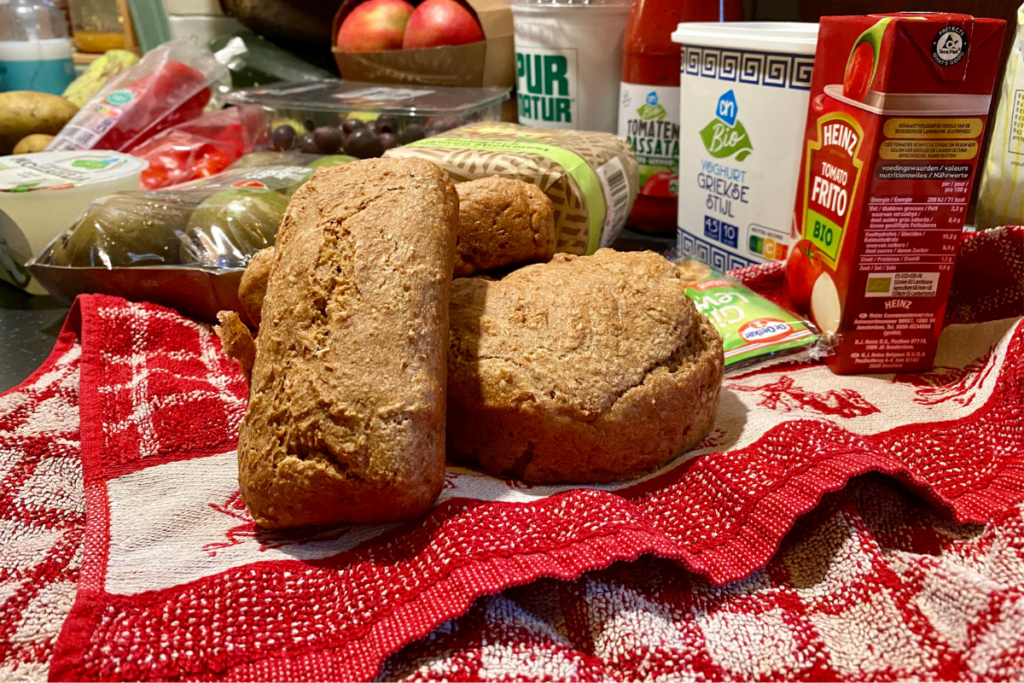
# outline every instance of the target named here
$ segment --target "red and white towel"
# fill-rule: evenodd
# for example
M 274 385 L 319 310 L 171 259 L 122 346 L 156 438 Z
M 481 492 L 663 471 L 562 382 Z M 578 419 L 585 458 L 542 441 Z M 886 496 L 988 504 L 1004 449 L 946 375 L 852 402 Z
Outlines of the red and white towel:
M 1005 229 L 968 238 L 960 259 L 935 371 L 922 374 L 836 377 L 821 364 L 779 367 L 727 377 L 715 430 L 699 448 L 643 480 L 618 486 L 527 486 L 451 466 L 441 498 L 431 514 L 414 522 L 276 534 L 257 531 L 238 497 L 234 448 L 244 404 L 245 384 L 209 329 L 159 307 L 100 296 L 80 297 L 49 361 L 24 384 L 0 399 L 0 679 L 366 679 L 378 675 L 386 659 L 414 640 L 433 634 L 392 659 L 383 675 L 428 678 L 767 678 L 1018 677 L 1023 675 L 1024 536 L 1019 505 L 1024 498 L 1024 322 L 1018 317 L 1024 308 L 1024 229 Z M 874 481 L 835 495 L 776 551 L 796 520 L 851 478 L 871 470 L 893 475 L 950 521 L 942 521 Z M 772 297 L 781 282 L 779 268 L 758 267 L 739 273 L 752 286 Z M 569 584 L 547 580 L 474 603 L 475 599 L 542 578 L 577 579 Z M 903 516 L 881 510 L 885 495 L 910 510 Z M 648 559 L 577 577 L 647 553 L 676 562 Z M 951 524 L 989 522 L 984 532 Z

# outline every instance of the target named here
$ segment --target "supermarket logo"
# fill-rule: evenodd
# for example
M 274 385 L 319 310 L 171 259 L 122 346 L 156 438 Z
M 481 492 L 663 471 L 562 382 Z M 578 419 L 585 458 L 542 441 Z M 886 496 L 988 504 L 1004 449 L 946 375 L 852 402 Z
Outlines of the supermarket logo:
M 641 120 L 646 121 L 658 121 L 662 120 L 667 116 L 667 112 L 664 107 L 659 102 L 657 92 L 653 91 L 647 95 L 645 104 L 640 107 L 637 112 Z
M 727 158 L 735 155 L 736 161 L 742 161 L 754 150 L 746 130 L 742 123 L 737 120 L 738 110 L 738 105 L 734 92 L 730 89 L 720 97 L 716 107 L 716 117 L 700 131 L 700 136 L 705 147 L 711 156 L 717 158 Z
M 132 90 L 120 89 L 122 90 L 117 90 L 109 94 L 106 99 L 109 104 L 117 106 L 122 106 L 131 102 L 135 98 L 135 94 Z

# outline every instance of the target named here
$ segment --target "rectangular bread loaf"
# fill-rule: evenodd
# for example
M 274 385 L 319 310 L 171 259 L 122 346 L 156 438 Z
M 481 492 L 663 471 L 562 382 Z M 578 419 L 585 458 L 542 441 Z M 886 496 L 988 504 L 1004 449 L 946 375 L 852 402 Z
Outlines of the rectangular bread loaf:
M 293 197 L 280 227 L 263 306 L 247 410 L 241 426 L 238 452 L 240 491 L 253 518 L 264 528 L 282 528 L 348 522 L 379 522 L 415 516 L 427 510 L 441 490 L 444 475 L 446 358 L 449 294 L 458 217 L 458 197 L 446 173 L 428 161 L 379 159 L 320 169 Z

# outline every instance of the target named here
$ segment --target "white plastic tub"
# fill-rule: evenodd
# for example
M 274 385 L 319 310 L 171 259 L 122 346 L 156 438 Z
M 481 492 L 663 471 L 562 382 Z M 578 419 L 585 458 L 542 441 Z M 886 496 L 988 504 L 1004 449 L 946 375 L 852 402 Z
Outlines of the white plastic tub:
M 678 242 L 680 252 L 724 270 L 772 260 L 785 260 L 792 242 L 792 219 L 807 112 L 818 25 L 805 23 L 738 22 L 734 23 L 681 23 L 671 37 L 682 50 L 679 179 Z
M 42 287 L 30 280 L 23 264 L 61 232 L 73 224 L 78 215 L 95 199 L 114 192 L 139 189 L 139 178 L 148 163 L 127 154 L 97 150 L 90 151 L 50 152 L 0 157 L 0 208 L 12 221 L 0 221 L 0 277 L 37 294 L 46 294 Z
M 511 7 L 514 19 L 514 37 L 516 57 L 518 120 L 523 125 L 550 128 L 616 133 L 623 50 L 623 38 L 630 10 L 630 0 L 512 0 Z

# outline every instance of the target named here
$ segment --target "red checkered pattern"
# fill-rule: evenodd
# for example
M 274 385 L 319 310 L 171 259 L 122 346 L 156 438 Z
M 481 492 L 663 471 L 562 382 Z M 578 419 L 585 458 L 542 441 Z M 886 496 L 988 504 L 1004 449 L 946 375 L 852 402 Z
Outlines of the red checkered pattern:
M 236 369 L 223 358 L 211 330 L 161 308 L 98 296 L 82 298 L 52 361 L 34 381 L 1 399 L 5 444 L 0 466 L 21 473 L 34 453 L 58 451 L 51 430 L 74 411 L 71 399 L 51 400 L 57 380 L 40 381 L 63 362 L 71 378 L 80 351 L 81 458 L 87 515 L 77 596 L 55 647 L 49 676 L 58 679 L 358 679 L 376 676 L 387 656 L 469 609 L 476 598 L 544 577 L 574 579 L 584 572 L 650 553 L 670 558 L 705 580 L 682 574 L 663 563 L 644 561 L 631 594 L 597 587 L 631 570 L 616 569 L 568 584 L 539 584 L 537 597 L 559 585 L 568 597 L 544 609 L 540 597 L 521 615 L 525 592 L 489 599 L 432 636 L 393 661 L 388 675 L 495 678 L 516 670 L 522 677 L 804 677 L 997 676 L 1019 664 L 1019 641 L 993 635 L 1020 631 L 1007 610 L 1022 603 L 999 587 L 1009 574 L 977 569 L 972 584 L 992 608 L 965 615 L 902 590 L 887 549 L 930 537 L 923 521 L 882 545 L 853 497 L 819 520 L 803 551 L 818 558 L 802 569 L 783 552 L 769 568 L 720 590 L 712 587 L 749 576 L 767 563 L 797 518 L 854 476 L 873 470 L 895 475 L 958 523 L 997 520 L 987 533 L 998 537 L 1002 517 L 1024 498 L 1024 322 L 962 318 L 944 332 L 935 371 L 914 375 L 837 378 L 821 365 L 788 365 L 728 377 L 713 434 L 693 452 L 641 481 L 622 486 L 527 486 L 451 466 L 439 504 L 426 518 L 407 523 L 270 534 L 256 529 L 238 497 L 234 447 L 246 389 Z M 48 598 L 32 611 L 17 589 L 3 604 L 7 620 L 29 625 L 15 633 L 0 630 L 1 663 L 15 677 L 39 677 L 67 602 Z M 994 259 L 986 267 L 1024 284 L 1024 229 L 1007 229 L 962 252 Z M 20 545 L 9 555 L 32 571 L 59 555 L 55 543 L 33 555 L 30 542 L 19 540 L 48 513 L 26 512 L 10 522 Z M 1020 289 L 995 292 L 971 280 L 972 291 L 955 293 L 992 315 L 1022 306 Z M 740 274 L 770 297 L 779 282 L 779 269 L 759 267 Z M 73 585 L 74 556 L 57 572 L 38 572 L 37 595 L 50 585 Z M 924 541 L 942 564 L 932 573 L 944 576 L 955 569 L 954 545 Z M 1020 561 L 1018 524 L 990 546 Z M 4 475 L 7 500 L 25 488 L 26 479 Z M 473 624 L 482 609 L 488 622 L 450 640 L 461 623 Z M 17 422 L 52 426 L 21 437 Z M 650 586 L 675 580 L 670 599 Z M 507 644 L 492 660 L 483 657 L 491 642 Z M 650 644 L 665 639 L 660 666 Z M 18 648 L 27 636 L 35 639 L 31 655 Z M 51 520 L 72 529 L 73 513 Z M 74 473 L 61 495 L 74 499 Z M 570 662 L 589 664 L 570 676 Z M 479 663 L 457 668 L 470 653 Z M 883 550 L 860 552 L 872 542 Z
M 0 680 L 45 680 L 57 636 L 74 599 L 81 561 L 81 547 L 85 521 L 79 436 L 78 394 L 80 348 L 73 333 L 62 333 L 48 361 L 17 389 L 0 396 L 0 595 Z
M 789 534 L 769 566 L 722 589 L 682 571 L 668 561 L 648 558 L 588 574 L 570 583 L 546 579 L 477 601 L 467 615 L 448 622 L 389 660 L 380 677 L 385 680 L 432 681 L 513 680 L 895 680 L 913 678 L 948 680 L 1021 680 L 1024 676 L 1024 506 L 999 514 L 988 527 L 951 525 L 887 481 L 858 479 L 841 493 L 831 495 Z

